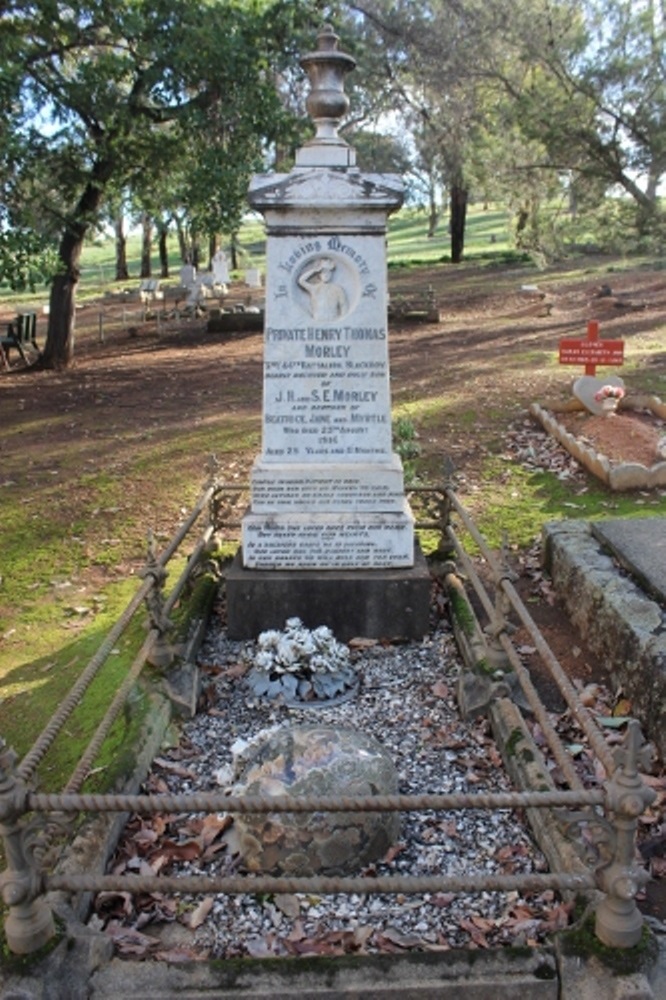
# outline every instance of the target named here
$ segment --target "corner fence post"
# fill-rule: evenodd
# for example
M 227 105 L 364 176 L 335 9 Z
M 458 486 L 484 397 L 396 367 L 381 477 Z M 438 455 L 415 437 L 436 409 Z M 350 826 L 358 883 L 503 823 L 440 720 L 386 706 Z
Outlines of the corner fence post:
M 636 861 L 636 834 L 639 817 L 657 794 L 644 784 L 638 772 L 638 766 L 649 767 L 653 749 L 644 743 L 639 724 L 635 719 L 629 723 L 624 747 L 617 750 L 615 756 L 618 766 L 606 786 L 606 807 L 609 821 L 615 833 L 612 843 L 612 854 L 609 862 L 597 870 L 598 887 L 607 894 L 596 909 L 596 935 L 602 943 L 610 947 L 629 948 L 637 944 L 642 936 L 643 918 L 635 902 L 635 896 L 640 888 L 650 877 Z
M 215 453 L 211 453 L 205 465 L 205 470 L 208 476 L 207 485 L 212 490 L 208 506 L 208 523 L 212 526 L 214 531 L 217 531 L 220 525 L 220 510 L 221 504 L 219 486 L 219 476 L 221 464 Z
M 501 636 L 509 634 L 515 630 L 509 619 L 511 603 L 503 587 L 503 581 L 514 582 L 517 576 L 510 568 L 508 556 L 508 541 L 504 534 L 499 561 L 493 581 L 495 589 L 494 604 L 494 610 L 490 623 L 485 629 L 488 660 L 493 669 L 508 673 L 512 670 L 508 655 L 501 644 Z
M 26 822 L 24 802 L 27 793 L 24 783 L 17 779 L 15 770 L 16 754 L 0 740 L 0 835 L 3 841 L 7 869 L 0 874 L 0 888 L 3 900 L 9 911 L 5 919 L 4 927 L 8 947 L 13 953 L 21 955 L 30 954 L 45 945 L 55 935 L 55 925 L 52 912 L 41 893 L 41 871 L 37 855 L 40 842 L 40 834 L 37 821 Z
M 163 588 L 167 577 L 167 572 L 157 558 L 154 536 L 149 531 L 148 542 L 148 551 L 146 564 L 140 575 L 143 579 L 152 578 L 153 584 L 145 599 L 149 617 L 150 627 L 158 632 L 147 659 L 152 666 L 162 669 L 169 667 L 173 662 L 175 655 L 167 634 L 173 624 L 164 613 L 165 600 Z

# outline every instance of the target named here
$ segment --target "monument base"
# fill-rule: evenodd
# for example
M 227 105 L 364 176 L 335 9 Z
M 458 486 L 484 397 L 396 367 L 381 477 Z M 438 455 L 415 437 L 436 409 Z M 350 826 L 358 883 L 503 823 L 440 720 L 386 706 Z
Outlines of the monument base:
M 254 639 L 265 629 L 283 629 L 287 618 L 298 617 L 310 629 L 326 624 L 341 642 L 356 637 L 396 639 L 420 639 L 428 632 L 431 578 L 425 558 L 417 544 L 412 567 L 401 569 L 310 570 L 261 570 L 244 568 L 240 549 L 226 574 L 227 633 L 233 640 Z

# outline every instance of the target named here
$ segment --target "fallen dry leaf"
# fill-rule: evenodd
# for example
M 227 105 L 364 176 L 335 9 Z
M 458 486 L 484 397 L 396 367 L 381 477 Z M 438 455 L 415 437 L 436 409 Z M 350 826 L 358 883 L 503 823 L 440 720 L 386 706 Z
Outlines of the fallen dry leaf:
M 373 647 L 378 644 L 378 640 L 364 637 L 354 637 L 346 644 L 353 649 L 364 649 Z
M 228 668 L 224 671 L 225 675 L 231 678 L 240 678 L 246 675 L 249 670 L 251 665 L 250 662 L 239 661 Z
M 160 944 L 157 940 L 130 927 L 123 926 L 116 921 L 111 921 L 105 928 L 105 933 L 112 938 L 117 951 L 121 954 L 145 957 L 155 951 Z
M 379 940 L 395 945 L 401 949 L 408 949 L 422 946 L 423 941 L 420 936 L 406 933 L 395 927 L 389 926 L 378 936 Z
M 476 926 L 474 922 L 465 918 L 464 918 L 459 921 L 459 926 L 469 934 L 473 942 L 478 946 L 482 948 L 489 948 L 489 943 L 482 929 Z
M 273 904 L 286 916 L 292 918 L 298 917 L 301 911 L 301 907 L 300 902 L 297 896 L 293 894 L 283 893 L 278 893 L 273 896 Z
M 211 910 L 214 903 L 214 897 L 208 896 L 203 899 L 188 915 L 187 919 L 183 923 L 192 930 L 196 929 L 204 923 Z
M 405 848 L 405 843 L 396 843 L 389 848 L 385 855 L 383 859 L 382 858 L 383 863 L 390 864 Z
M 154 758 L 154 765 L 168 772 L 184 778 L 196 779 L 196 774 L 177 762 L 172 761 L 159 757 Z
M 171 963 L 180 963 L 194 961 L 204 961 L 208 959 L 209 955 L 208 951 L 186 948 L 182 946 L 178 946 L 167 950 L 162 950 L 156 951 L 154 955 L 155 959 Z
M 611 714 L 615 717 L 621 717 L 630 716 L 632 712 L 632 703 L 626 698 L 621 698 L 614 707 Z

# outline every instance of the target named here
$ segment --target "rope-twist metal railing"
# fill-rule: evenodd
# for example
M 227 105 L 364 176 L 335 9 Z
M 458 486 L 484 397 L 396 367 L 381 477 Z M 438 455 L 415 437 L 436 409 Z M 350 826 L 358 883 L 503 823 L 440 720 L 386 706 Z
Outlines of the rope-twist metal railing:
M 578 693 L 534 622 L 512 582 L 513 577 L 504 559 L 498 559 L 451 487 L 447 485 L 446 492 L 450 512 L 457 514 L 486 562 L 496 591 L 495 601 L 490 597 L 456 530 L 450 522 L 446 525 L 445 534 L 488 619 L 486 651 L 492 652 L 493 645 L 503 652 L 544 735 L 548 748 L 564 779 L 573 791 L 583 787 L 571 756 L 564 746 L 510 638 L 512 627 L 509 617 L 511 609 L 518 616 L 593 751 L 606 773 L 604 819 L 590 811 L 591 797 L 586 811 L 569 816 L 568 826 L 585 825 L 601 863 L 597 867 L 597 887 L 607 894 L 596 909 L 596 931 L 601 940 L 613 946 L 625 947 L 637 943 L 641 933 L 642 919 L 634 900 L 639 890 L 650 878 L 636 862 L 635 838 L 639 817 L 656 796 L 640 777 L 640 769 L 649 769 L 653 749 L 644 743 L 638 722 L 633 720 L 629 723 L 623 749 L 612 752 L 593 717 L 580 700 Z M 460 580 L 452 569 L 449 578 L 452 587 L 460 587 Z
M 647 754 L 638 725 L 630 723 L 623 750 L 612 757 L 602 740 L 589 738 L 610 776 L 602 788 L 584 790 L 555 733 L 543 726 L 571 789 L 524 792 L 404 795 L 357 797 L 242 797 L 209 792 L 173 795 L 82 794 L 80 790 L 97 753 L 154 643 L 164 635 L 170 612 L 219 523 L 224 488 L 212 480 L 185 523 L 159 558 L 151 548 L 140 589 L 24 760 L 17 766 L 13 752 L 0 744 L 0 833 L 4 842 L 7 866 L 0 878 L 3 899 L 8 908 L 4 931 L 11 951 L 27 954 L 42 946 L 54 933 L 54 922 L 46 892 L 93 892 L 107 889 L 134 892 L 306 892 L 421 893 L 437 891 L 466 892 L 558 889 L 571 892 L 601 889 L 604 895 L 595 912 L 598 938 L 610 946 L 630 947 L 640 939 L 643 922 L 634 898 L 646 875 L 635 862 L 634 849 L 638 818 L 655 795 L 643 784 L 639 771 Z M 606 849 L 595 868 L 575 873 L 561 871 L 515 875 L 485 873 L 423 876 L 274 877 L 266 875 L 159 876 L 82 874 L 50 872 L 43 863 L 44 846 L 59 816 L 81 813 L 225 812 L 230 815 L 246 813 L 439 811 L 469 809 L 574 809 L 592 810 L 594 821 L 604 826 Z M 147 602 L 152 628 L 63 793 L 37 793 L 32 786 L 36 768 L 139 606 Z M 474 569 L 448 520 L 450 509 L 461 515 L 488 559 L 487 546 L 450 489 L 424 489 L 435 519 L 425 522 L 428 528 L 438 527 L 470 571 Z M 208 523 L 171 595 L 165 600 L 161 593 L 167 563 L 206 507 L 210 513 Z M 481 599 L 493 620 L 495 635 L 514 666 L 540 721 L 548 719 L 505 632 L 497 606 L 485 594 Z M 547 646 L 544 657 L 553 664 L 565 697 L 573 705 L 579 700 Z M 513 607 L 518 596 L 499 567 L 498 579 Z M 586 732 L 593 724 L 579 702 L 574 713 Z M 525 611 L 525 622 L 540 648 L 544 643 Z
M 510 571 L 496 557 L 451 488 L 447 492 L 453 511 L 459 515 L 465 527 L 476 543 L 491 572 L 495 586 L 504 594 L 524 625 L 573 715 L 588 739 L 595 755 L 603 765 L 607 773 L 612 773 L 616 765 L 613 756 L 596 723 L 581 701 L 576 690 L 543 637 L 512 583 Z M 509 640 L 510 624 L 502 602 L 492 603 L 461 541 L 450 523 L 446 531 L 465 570 L 491 621 L 492 630 L 511 662 L 527 698 L 541 725 L 548 733 L 551 746 L 571 785 L 579 782 L 574 769 L 566 765 L 567 756 L 556 732 L 550 723 L 529 677 Z

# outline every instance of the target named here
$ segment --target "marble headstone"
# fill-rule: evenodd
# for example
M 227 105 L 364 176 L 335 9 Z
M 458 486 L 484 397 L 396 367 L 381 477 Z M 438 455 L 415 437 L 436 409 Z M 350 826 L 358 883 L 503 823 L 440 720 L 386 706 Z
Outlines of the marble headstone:
M 316 90 L 318 65 L 353 59 L 337 51 L 337 38 L 328 30 L 319 35 L 319 50 L 302 59 L 315 88 L 307 103 L 318 129 L 315 138 L 299 151 L 292 173 L 255 176 L 250 188 L 249 202 L 266 220 L 267 240 L 262 449 L 251 474 L 251 509 L 242 522 L 243 566 L 254 569 L 339 569 L 411 567 L 414 561 L 414 521 L 405 499 L 402 464 L 392 447 L 385 242 L 388 215 L 402 205 L 403 183 L 396 175 L 362 174 L 354 165 L 354 152 L 331 128 L 330 90 Z
M 229 270 L 226 253 L 220 248 L 213 257 L 211 262 L 214 285 L 226 285 L 230 280 Z
M 585 407 L 588 411 L 594 415 L 598 415 L 602 414 L 604 409 L 600 400 L 595 399 L 596 394 L 602 389 L 604 385 L 609 385 L 624 388 L 624 382 L 621 377 L 613 375 L 608 376 L 602 379 L 596 376 L 588 375 L 584 375 L 577 378 L 573 385 L 573 393 L 576 397 Z

